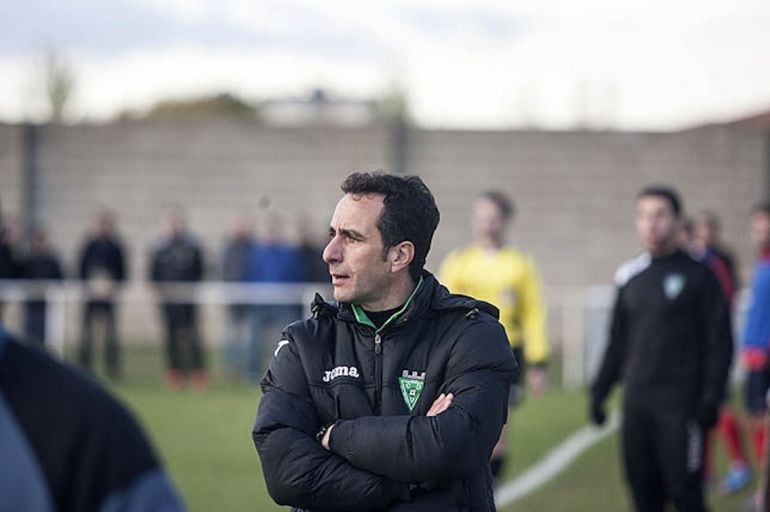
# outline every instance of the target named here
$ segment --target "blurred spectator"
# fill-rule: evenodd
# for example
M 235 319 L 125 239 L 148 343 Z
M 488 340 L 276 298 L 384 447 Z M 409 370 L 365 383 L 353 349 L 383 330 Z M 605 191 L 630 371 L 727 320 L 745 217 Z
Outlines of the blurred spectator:
M 505 330 L 519 364 L 526 363 L 526 374 L 530 390 L 536 397 L 545 393 L 548 384 L 546 367 L 549 356 L 545 327 L 545 307 L 542 299 L 540 279 L 533 259 L 507 243 L 506 238 L 509 225 L 514 217 L 514 205 L 507 196 L 495 191 L 488 191 L 480 196 L 475 203 L 472 220 L 474 243 L 468 247 L 456 250 L 449 254 L 442 264 L 439 271 L 440 280 L 454 293 L 462 294 L 491 303 L 500 309 L 500 321 Z M 500 478 L 507 456 L 505 426 L 500 440 L 493 450 L 491 462 L 492 475 L 496 479 Z M 511 388 L 509 396 L 509 406 L 514 409 L 525 396 L 520 382 L 522 371 Z
M 740 284 L 737 276 L 736 263 L 733 253 L 723 242 L 721 238 L 721 222 L 717 214 L 711 211 L 704 211 L 695 216 L 693 228 L 693 238 L 697 248 L 701 251 L 717 257 L 723 262 L 729 275 L 729 281 L 732 285 L 733 292 L 738 289 Z M 732 294 L 728 297 L 732 301 Z
M 302 257 L 306 264 L 306 280 L 309 282 L 326 283 L 330 283 L 330 277 L 328 266 L 323 260 L 322 255 L 326 241 L 323 236 L 326 234 L 326 229 L 320 232 L 324 234 L 320 236 L 311 228 L 315 225 L 309 219 L 303 218 L 298 225 L 300 237 L 300 249 Z
M 150 270 L 150 280 L 157 284 L 166 332 L 167 369 L 166 382 L 171 390 L 179 390 L 189 376 L 195 388 L 204 389 L 208 386 L 208 376 L 205 369 L 203 350 L 197 324 L 197 306 L 173 293 L 173 287 L 163 286 L 167 283 L 198 282 L 203 278 L 203 256 L 201 246 L 195 237 L 188 233 L 183 213 L 176 209 L 168 214 L 166 220 L 167 233 L 155 243 L 151 253 Z
M 767 399 L 770 386 L 770 203 L 762 203 L 753 208 L 751 220 L 751 233 L 757 259 L 753 269 L 750 298 L 742 340 L 743 363 L 747 370 L 745 383 L 746 405 L 749 415 L 749 426 L 756 456 L 761 468 L 767 469 Z M 765 503 L 765 507 L 770 507 L 770 503 Z
M 13 279 L 19 277 L 20 271 L 18 259 L 15 253 L 16 248 L 15 246 L 16 240 L 14 231 L 6 218 L 0 216 L 0 280 Z M 0 297 L 0 322 L 2 319 L 3 307 L 4 305 Z
M 123 246 L 115 232 L 113 216 L 107 212 L 100 212 L 96 218 L 90 235 L 83 245 L 79 261 L 79 276 L 84 282 L 84 288 L 87 298 L 84 305 L 81 341 L 78 354 L 79 362 L 83 367 L 90 369 L 92 362 L 94 328 L 99 321 L 104 326 L 104 346 L 105 366 L 108 376 L 113 379 L 119 379 L 121 371 L 120 355 L 116 324 L 114 299 L 119 287 L 126 279 L 125 259 Z
M 31 282 L 57 280 L 63 279 L 62 269 L 59 258 L 51 248 L 48 241 L 46 233 L 42 230 L 36 230 L 31 234 L 29 255 L 22 259 L 20 270 L 20 277 Z M 26 339 L 42 347 L 45 345 L 46 335 L 46 325 L 47 303 L 45 297 L 37 296 L 25 301 L 25 319 L 24 323 Z
M 288 242 L 284 237 L 282 221 L 276 215 L 266 221 L 263 238 L 255 246 L 249 268 L 255 282 L 270 283 L 293 283 L 307 281 L 307 266 L 299 246 Z M 258 382 L 261 377 L 262 367 L 262 353 L 264 346 L 271 344 L 276 337 L 276 332 L 289 323 L 301 317 L 301 306 L 289 304 L 263 304 L 255 306 L 254 317 L 257 335 L 251 343 L 247 370 L 250 381 Z
M 0 467 L 0 509 L 8 511 L 108 512 L 113 511 L 176 512 L 184 510 L 184 506 L 141 429 L 129 412 L 91 379 L 46 355 L 41 351 L 18 342 L 5 332 L 0 325 L 0 452 L 2 456 Z
M 718 431 L 725 446 L 729 461 L 728 472 L 719 487 L 722 493 L 735 493 L 746 487 L 751 482 L 752 474 L 748 460 L 744 451 L 739 418 L 727 399 L 721 409 L 717 427 L 707 434 L 704 457 L 704 480 L 707 484 L 713 478 L 713 437 Z M 717 277 L 728 305 L 732 306 L 736 290 L 735 273 L 730 252 L 721 245 L 719 234 L 720 222 L 715 212 L 702 212 L 693 219 L 689 219 L 689 249 L 694 258 L 710 267 Z
M 247 303 L 240 304 L 236 303 L 229 305 L 227 309 L 227 320 L 223 359 L 225 374 L 230 377 L 239 379 L 245 376 L 248 358 L 247 347 L 256 345 L 258 341 L 254 316 L 254 305 Z M 235 220 L 232 235 L 228 240 L 225 248 L 223 260 L 223 280 L 229 282 L 243 283 L 253 281 L 254 276 L 250 268 L 256 244 L 251 223 L 243 217 L 238 216 Z
M 16 255 L 16 239 L 15 232 L 5 218 L 0 217 L 0 279 L 12 279 L 18 277 L 20 271 L 18 259 Z

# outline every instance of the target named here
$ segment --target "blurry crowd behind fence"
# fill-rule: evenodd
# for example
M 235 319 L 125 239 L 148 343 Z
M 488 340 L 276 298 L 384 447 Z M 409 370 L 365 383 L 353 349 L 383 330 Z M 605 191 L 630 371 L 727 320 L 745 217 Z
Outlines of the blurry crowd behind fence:
M 118 231 L 127 249 L 131 278 L 120 297 L 120 329 L 125 342 L 161 340 L 156 300 L 146 281 L 148 255 L 168 206 L 181 205 L 186 210 L 190 228 L 202 243 L 209 267 L 204 278 L 219 279 L 214 271 L 233 218 L 243 213 L 262 221 L 279 214 L 287 226 L 324 237 L 344 177 L 354 170 L 389 169 L 420 174 L 435 194 L 442 216 L 427 266 L 433 270 L 451 249 L 470 243 L 470 211 L 476 195 L 490 188 L 504 192 L 516 200 L 517 214 L 510 240 L 537 260 L 547 292 L 552 343 L 570 351 L 586 329 L 599 329 L 602 308 L 616 267 L 639 250 L 633 227 L 633 200 L 638 190 L 647 183 L 667 183 L 681 190 L 688 213 L 710 208 L 722 218 L 724 242 L 737 252 L 741 282 L 745 286 L 753 258 L 748 232 L 748 215 L 751 205 L 767 196 L 770 180 L 770 138 L 766 132 L 739 125 L 712 126 L 670 133 L 427 130 L 409 127 L 396 138 L 388 125 L 278 127 L 255 123 L 219 120 L 215 121 L 127 121 L 98 125 L 52 125 L 33 127 L 0 124 L 0 211 L 24 225 L 43 225 L 70 275 L 93 213 L 104 206 L 116 213 Z M 204 304 L 201 321 L 207 343 L 220 341 L 224 320 L 225 284 L 205 280 L 193 295 Z M 66 306 L 50 311 L 59 341 L 76 339 L 79 326 L 78 283 L 65 282 L 52 297 Z M 565 370 L 565 382 L 577 382 L 595 356 L 568 354 L 565 360 L 581 362 Z M 0 292 L 10 302 L 21 300 L 19 289 L 2 284 Z M 309 301 L 297 292 L 292 299 L 307 305 Z
M 598 369 L 606 344 L 614 291 L 612 286 L 595 286 L 591 287 L 563 287 L 546 289 L 550 335 L 554 350 L 558 354 L 563 386 L 576 389 L 589 383 Z M 214 335 L 205 340 L 209 346 L 220 345 L 224 337 L 223 314 L 226 306 L 232 304 L 275 305 L 302 305 L 304 318 L 310 316 L 310 305 L 316 292 L 330 298 L 330 285 L 323 283 L 294 283 L 290 284 L 208 282 L 200 284 L 178 283 L 167 285 L 164 290 L 164 300 L 199 304 L 203 309 L 202 323 L 213 322 L 215 328 L 207 330 Z M 27 299 L 46 298 L 49 305 L 47 312 L 48 325 L 46 345 L 57 354 L 64 355 L 65 344 L 76 339 L 80 328 L 80 312 L 87 297 L 81 281 L 31 282 L 15 281 L 0 281 L 0 299 L 5 305 L 9 328 L 21 332 L 19 306 Z M 161 327 L 157 306 L 158 302 L 157 291 L 151 284 L 135 283 L 116 296 L 119 312 L 128 305 L 146 308 L 154 326 L 146 325 L 149 336 L 142 341 L 161 345 Z M 738 335 L 742 330 L 748 296 L 747 290 L 741 290 L 736 299 L 733 327 L 736 334 L 736 358 L 738 347 Z M 739 376 L 738 365 L 734 364 L 736 380 Z

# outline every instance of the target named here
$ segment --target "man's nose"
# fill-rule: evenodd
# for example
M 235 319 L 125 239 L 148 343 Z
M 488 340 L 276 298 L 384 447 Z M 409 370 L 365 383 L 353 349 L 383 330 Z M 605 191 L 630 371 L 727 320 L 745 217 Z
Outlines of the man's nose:
M 324 249 L 322 257 L 327 264 L 338 263 L 342 260 L 342 254 L 340 249 L 340 245 L 337 237 L 333 237 L 329 242 Z

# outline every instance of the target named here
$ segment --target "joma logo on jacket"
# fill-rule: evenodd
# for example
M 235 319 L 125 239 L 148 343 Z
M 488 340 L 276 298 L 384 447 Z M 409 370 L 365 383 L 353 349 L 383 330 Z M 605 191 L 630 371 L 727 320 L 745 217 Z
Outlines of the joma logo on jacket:
M 329 382 L 334 379 L 342 376 L 354 378 L 359 378 L 359 372 L 357 368 L 353 366 L 338 366 L 331 370 L 326 370 L 323 378 L 323 382 Z

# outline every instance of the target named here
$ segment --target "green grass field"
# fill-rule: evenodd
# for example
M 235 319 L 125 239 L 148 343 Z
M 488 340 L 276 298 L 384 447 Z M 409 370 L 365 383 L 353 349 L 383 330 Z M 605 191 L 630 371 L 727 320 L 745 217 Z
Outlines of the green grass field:
M 252 510 L 261 511 L 286 510 L 273 504 L 266 492 L 257 455 L 251 440 L 250 433 L 260 395 L 258 389 L 250 385 L 227 383 L 216 374 L 212 389 L 206 392 L 184 391 L 173 393 L 161 386 L 162 364 L 159 351 L 149 348 L 134 348 L 127 353 L 126 376 L 122 383 L 111 387 L 138 416 L 155 445 L 191 511 L 196 512 L 213 511 L 220 512 Z M 502 512 L 579 511 L 621 511 L 629 509 L 620 471 L 617 437 L 613 436 L 586 452 L 570 467 L 547 486 L 507 508 Z M 585 424 L 586 401 L 583 394 L 555 389 L 540 399 L 528 399 L 512 418 L 508 445 L 513 447 L 513 464 L 505 468 L 504 479 L 511 479 L 542 457 L 554 446 Z M 737 496 L 725 498 L 710 495 L 714 511 L 743 511 L 750 494 L 745 492 Z M 723 467 L 724 461 L 719 457 L 718 464 Z

